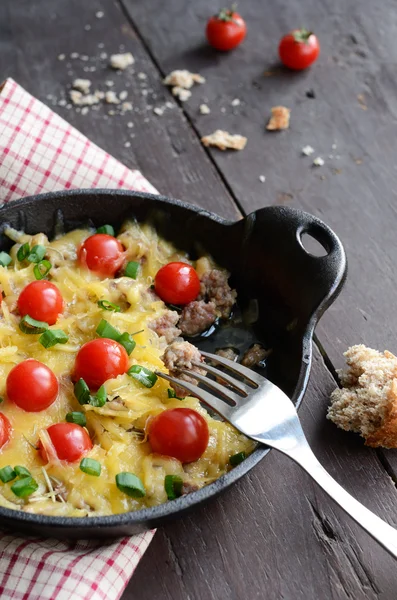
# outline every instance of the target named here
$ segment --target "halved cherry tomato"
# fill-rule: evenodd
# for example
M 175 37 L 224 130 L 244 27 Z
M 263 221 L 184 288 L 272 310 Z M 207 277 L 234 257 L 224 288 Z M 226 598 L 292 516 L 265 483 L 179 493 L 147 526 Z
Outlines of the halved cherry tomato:
M 123 263 L 125 255 L 123 246 L 116 238 L 107 234 L 94 234 L 85 240 L 78 250 L 78 260 L 81 264 L 86 266 L 92 271 L 104 277 L 112 277 L 119 270 Z
M 50 282 L 43 280 L 39 280 L 28 284 L 22 291 L 19 296 L 17 304 L 19 312 L 22 316 L 28 315 L 34 319 L 46 322 L 50 325 L 55 324 L 59 316 L 63 310 L 63 298 L 57 286 Z
M 0 413 L 0 449 L 9 441 L 11 436 L 12 428 L 11 424 L 7 417 L 2 413 Z
M 81 347 L 76 357 L 73 378 L 75 382 L 82 377 L 90 389 L 97 389 L 106 381 L 126 372 L 129 366 L 128 355 L 123 346 L 117 342 L 106 338 L 100 338 L 88 342 Z
M 244 40 L 247 29 L 244 19 L 236 12 L 230 9 L 222 9 L 219 13 L 213 16 L 208 20 L 206 28 L 206 36 L 208 41 L 211 46 L 218 50 L 224 51 L 228 51 L 236 47 Z
M 57 423 L 47 428 L 48 434 L 54 447 L 59 460 L 64 460 L 68 462 L 74 462 L 78 460 L 91 449 L 93 445 L 88 433 L 84 428 L 79 425 L 71 423 Z M 48 462 L 47 453 L 40 439 L 38 446 L 41 457 L 44 462 Z
M 304 29 L 293 30 L 281 39 L 279 45 L 279 56 L 284 65 L 294 70 L 301 70 L 305 69 L 315 62 L 320 52 L 320 45 L 317 37 L 311 32 Z
M 178 305 L 184 305 L 196 299 L 200 291 L 200 281 L 196 271 L 192 266 L 183 262 L 170 262 L 161 268 L 156 274 L 154 284 L 157 295 L 165 302 Z
M 49 407 L 57 398 L 59 387 L 57 379 L 53 372 L 44 364 L 34 359 L 28 359 L 16 365 L 9 373 L 6 382 L 6 390 L 8 398 L 18 406 L 28 412 L 39 412 Z
M 206 421 L 197 411 L 187 408 L 176 408 L 174 409 L 164 410 L 150 421 L 148 427 L 148 436 L 153 452 L 173 457 L 184 463 L 196 461 L 200 458 L 208 446 L 209 436 L 209 429 Z

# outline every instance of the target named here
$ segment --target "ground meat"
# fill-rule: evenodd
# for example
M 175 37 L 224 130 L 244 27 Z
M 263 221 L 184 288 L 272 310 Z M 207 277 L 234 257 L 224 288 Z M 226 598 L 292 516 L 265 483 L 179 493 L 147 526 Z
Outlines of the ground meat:
M 183 335 L 192 336 L 201 333 L 209 328 L 216 321 L 216 308 L 214 302 L 205 302 L 202 300 L 194 301 L 185 306 L 180 316 L 179 327 Z
M 222 318 L 228 318 L 237 296 L 237 292 L 231 289 L 228 283 L 228 276 L 227 272 L 216 269 L 212 269 L 204 273 L 201 279 L 201 284 L 199 300 L 213 301 L 215 304 L 217 312 Z
M 238 352 L 237 352 L 232 348 L 228 347 L 230 348 L 223 348 L 219 349 L 214 353 L 221 357 L 234 361 L 236 360 L 238 356 Z
M 182 489 L 182 494 L 180 495 L 185 495 L 198 490 L 199 488 L 200 490 L 199 486 L 185 482 L 183 482 Z
M 179 316 L 177 312 L 172 310 L 168 310 L 159 317 L 153 321 L 148 323 L 148 327 L 154 331 L 160 336 L 164 336 L 168 345 L 172 342 L 181 334 L 181 330 L 176 326 L 179 320 Z
M 193 377 L 179 372 L 179 369 L 185 369 L 202 374 L 206 374 L 204 370 L 192 364 L 192 361 L 198 362 L 202 362 L 202 358 L 198 349 L 187 341 L 176 341 L 168 346 L 162 358 L 171 375 L 188 382 L 197 385 L 198 381 Z M 189 393 L 175 384 L 171 384 L 178 397 L 185 397 Z
M 252 368 L 259 365 L 259 363 L 269 356 L 272 350 L 267 350 L 259 344 L 255 344 L 245 352 L 241 361 L 241 364 L 247 367 Z

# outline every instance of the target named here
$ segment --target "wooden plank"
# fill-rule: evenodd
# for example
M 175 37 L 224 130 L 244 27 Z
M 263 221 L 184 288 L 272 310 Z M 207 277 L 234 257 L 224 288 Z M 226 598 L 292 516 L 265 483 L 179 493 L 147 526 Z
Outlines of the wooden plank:
M 167 526 L 158 531 L 124 595 L 124 600 L 161 598 L 165 600 L 240 599 L 246 597 L 271 600 L 288 599 L 317 600 L 321 598 L 367 600 L 394 597 L 397 578 L 393 560 L 329 500 L 292 461 L 273 451 L 251 473 L 225 494 L 190 516 Z M 328 394 L 335 384 L 316 350 L 311 383 L 300 413 L 307 436 L 318 457 L 335 478 L 367 506 L 390 521 L 397 522 L 397 513 L 394 485 L 384 474 L 375 452 L 363 446 L 357 438 L 343 435 L 324 419 Z
M 0 3 L 0 71 L 2 78 L 11 76 L 31 93 L 43 101 L 94 141 L 130 167 L 140 169 L 162 193 L 175 196 L 210 209 L 217 209 L 223 216 L 235 219 L 239 215 L 229 195 L 206 153 L 201 147 L 179 107 L 162 84 L 157 70 L 117 4 L 99 0 L 84 4 L 76 0 L 59 0 L 55 5 L 51 0 L 19 1 L 6 0 Z M 73 80 L 79 76 L 92 80 L 92 89 L 126 91 L 135 109 L 122 116 L 109 116 L 108 112 L 116 107 L 108 104 L 83 115 L 58 105 L 58 101 L 64 99 Z M 121 73 L 107 68 L 108 58 L 100 59 L 102 51 L 109 55 L 120 52 L 131 51 L 135 58 L 135 66 Z M 152 112 L 155 104 L 164 105 L 166 100 L 171 103 L 163 119 Z M 71 59 L 71 53 L 77 53 L 89 60 Z M 115 84 L 111 89 L 106 87 L 105 80 L 113 80 Z M 102 10 L 105 16 L 99 20 L 94 14 Z M 61 54 L 67 55 L 62 62 L 56 58 Z M 147 79 L 138 79 L 138 73 L 144 73 Z M 92 67 L 96 68 L 95 72 L 83 71 Z

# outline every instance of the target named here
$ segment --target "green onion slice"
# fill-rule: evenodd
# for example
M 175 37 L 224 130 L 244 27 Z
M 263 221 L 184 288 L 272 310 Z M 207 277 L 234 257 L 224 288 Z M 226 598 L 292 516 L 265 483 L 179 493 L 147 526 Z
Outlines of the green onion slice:
M 183 481 L 181 477 L 177 475 L 165 475 L 164 485 L 167 496 L 169 500 L 173 500 L 182 495 L 182 491 Z
M 138 498 L 145 497 L 146 493 L 144 486 L 140 478 L 135 475 L 135 474 L 127 472 L 123 472 L 116 475 L 116 484 L 119 490 L 131 497 Z
M 115 232 L 113 227 L 110 225 L 106 224 L 96 229 L 97 233 L 107 234 L 114 237 L 115 236 Z
M 129 262 L 128 262 L 125 268 L 124 275 L 133 279 L 136 279 L 139 271 L 140 263 L 135 261 L 131 261 Z
M 236 466 L 245 460 L 246 456 L 246 453 L 243 451 L 233 455 L 229 458 L 229 462 L 231 466 Z
M 10 466 L 6 466 L 0 469 L 0 480 L 4 483 L 6 483 L 16 478 L 17 474 L 15 470 Z
M 11 487 L 11 489 L 15 495 L 21 498 L 25 498 L 29 496 L 36 491 L 39 487 L 37 482 L 30 476 L 25 476 L 15 482 Z
M 118 341 L 125 349 L 128 355 L 130 355 L 134 349 L 136 345 L 136 343 L 131 334 L 130 334 L 126 332 L 119 337 Z
M 168 398 L 174 398 L 179 400 L 183 400 L 183 398 L 177 396 L 175 390 L 171 388 L 168 388 L 167 392 L 168 394 Z
M 101 472 L 101 465 L 97 460 L 89 458 L 83 458 L 80 463 L 80 470 L 89 475 L 96 476 L 96 477 L 100 476 Z
M 30 251 L 26 257 L 27 260 L 32 263 L 39 263 L 44 257 L 46 252 L 46 248 L 44 246 L 40 245 L 35 245 Z
M 96 394 L 89 397 L 89 399 L 88 403 L 93 406 L 96 407 L 101 407 L 105 405 L 107 398 L 105 387 L 102 385 L 98 390 Z
M 27 468 L 23 466 L 18 465 L 14 467 L 14 469 L 15 473 L 20 477 L 31 477 L 31 473 L 30 472 Z
M 146 387 L 149 388 L 153 387 L 156 382 L 158 378 L 156 374 L 150 370 L 145 367 L 138 365 L 133 365 L 127 372 L 127 374 L 136 380 L 141 383 Z
M 74 386 L 74 393 L 79 403 L 79 404 L 83 405 L 84 404 L 88 404 L 90 399 L 90 391 L 84 379 L 80 378 L 76 383 Z
M 109 323 L 104 319 L 102 319 L 97 327 L 96 332 L 100 337 L 105 338 L 111 339 L 117 342 L 121 336 L 121 333 Z
M 66 421 L 70 423 L 74 423 L 84 427 L 86 426 L 86 417 L 84 413 L 78 411 L 74 411 L 66 414 Z
M 110 311 L 116 312 L 120 312 L 121 308 L 118 305 L 111 302 L 107 300 L 101 300 L 97 302 L 97 303 L 99 307 L 105 310 Z
M 25 243 L 21 245 L 17 252 L 17 260 L 21 262 L 26 259 L 30 251 L 29 243 Z
M 20 320 L 19 327 L 22 332 L 28 334 L 37 334 L 44 333 L 48 328 L 48 323 L 40 321 L 34 319 L 28 315 L 26 315 Z
M 60 330 L 50 330 L 48 329 L 40 336 L 39 341 L 41 345 L 45 348 L 49 348 L 57 344 L 64 344 L 68 342 L 68 335 L 64 331 Z
M 51 263 L 47 260 L 41 260 L 35 265 L 33 270 L 36 280 L 41 280 L 45 278 L 48 274 L 52 267 Z
M 11 256 L 7 253 L 3 251 L 1 251 L 0 254 L 0 266 L 6 267 L 7 266 L 12 262 L 12 260 Z

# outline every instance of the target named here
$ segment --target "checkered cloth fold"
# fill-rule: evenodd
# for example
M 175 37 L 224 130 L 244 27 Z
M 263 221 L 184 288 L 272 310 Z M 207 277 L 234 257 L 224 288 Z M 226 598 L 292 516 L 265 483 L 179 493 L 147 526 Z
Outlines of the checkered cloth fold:
M 39 193 L 72 188 L 122 188 L 157 193 L 139 171 L 129 169 L 94 144 L 46 106 L 32 96 L 10 78 L 1 86 L 0 101 L 0 203 Z M 0 599 L 5 600 L 117 600 L 123 592 L 140 559 L 154 535 L 154 530 L 143 534 L 106 543 L 100 542 L 65 542 L 52 539 L 26 539 L 7 534 L 0 534 Z

